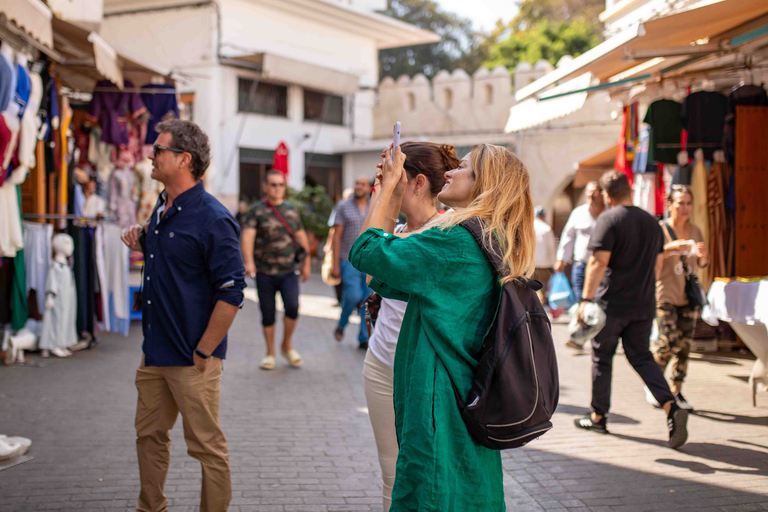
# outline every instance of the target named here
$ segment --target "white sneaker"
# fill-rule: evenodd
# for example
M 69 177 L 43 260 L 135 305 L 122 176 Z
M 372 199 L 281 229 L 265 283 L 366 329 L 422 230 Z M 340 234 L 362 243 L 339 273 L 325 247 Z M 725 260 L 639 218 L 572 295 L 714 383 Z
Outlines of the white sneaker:
M 18 436 L 10 437 L 4 435 L 0 435 L 0 440 L 4 441 L 7 444 L 17 444 L 22 447 L 22 451 L 16 456 L 25 454 L 31 446 L 32 442 L 30 439 L 23 437 Z
M 646 399 L 649 404 L 656 408 L 661 408 L 661 406 L 655 398 L 647 386 L 645 386 L 645 389 Z
M 7 442 L 7 439 L 0 439 L 0 460 L 5 460 L 14 458 L 27 451 L 21 444 L 17 443 L 13 443 Z

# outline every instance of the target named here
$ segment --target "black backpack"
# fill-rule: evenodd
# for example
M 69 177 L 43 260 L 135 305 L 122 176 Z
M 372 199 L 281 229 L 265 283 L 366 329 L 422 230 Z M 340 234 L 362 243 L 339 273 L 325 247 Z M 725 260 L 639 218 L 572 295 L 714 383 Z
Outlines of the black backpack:
M 552 428 L 551 418 L 558 404 L 559 394 L 558 371 L 550 322 L 535 292 L 543 286 L 537 281 L 519 278 L 504 285 L 496 317 L 486 337 L 473 378 L 472 386 L 466 398 L 461 396 L 453 382 L 453 387 L 461 414 L 469 432 L 479 444 L 492 449 L 504 449 L 520 447 L 539 437 Z M 473 236 L 497 271 L 501 268 L 500 257 L 486 250 L 482 237 L 482 225 L 479 219 L 474 218 L 461 223 Z

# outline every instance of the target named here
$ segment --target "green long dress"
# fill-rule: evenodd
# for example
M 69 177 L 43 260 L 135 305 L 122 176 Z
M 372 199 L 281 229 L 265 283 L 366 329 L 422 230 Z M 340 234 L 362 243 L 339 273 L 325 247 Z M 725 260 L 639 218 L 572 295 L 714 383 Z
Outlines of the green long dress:
M 462 395 L 468 394 L 474 370 L 478 363 L 476 358 L 497 311 L 501 292 L 498 277 L 469 232 L 458 226 L 448 230 L 431 229 L 402 239 L 378 229 L 369 229 L 359 236 L 349 254 L 349 261 L 357 269 L 372 276 L 371 287 L 385 297 L 408 301 L 396 351 L 394 369 L 394 402 L 399 453 L 390 511 L 496 512 L 505 510 L 500 452 L 482 447 L 471 438 L 460 415 L 450 380 L 454 382 Z

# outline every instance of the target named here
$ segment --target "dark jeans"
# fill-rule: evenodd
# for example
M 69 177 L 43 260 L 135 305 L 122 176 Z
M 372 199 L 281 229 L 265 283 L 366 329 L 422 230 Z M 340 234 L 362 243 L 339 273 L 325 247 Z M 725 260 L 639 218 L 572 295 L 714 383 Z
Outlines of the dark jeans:
M 575 262 L 572 267 L 571 273 L 571 277 L 572 289 L 576 299 L 577 303 L 581 301 L 585 278 L 586 263 L 579 262 Z
M 592 395 L 592 408 L 595 413 L 602 416 L 606 415 L 610 408 L 612 365 L 620 337 L 626 357 L 658 402 L 662 405 L 675 399 L 659 366 L 654 359 L 649 349 L 653 318 L 639 319 L 609 314 L 605 326 L 592 341 L 592 378 L 593 382 Z
M 290 272 L 285 274 L 271 275 L 257 273 L 256 281 L 259 304 L 262 315 L 262 326 L 269 327 L 275 324 L 275 313 L 276 309 L 275 298 L 278 291 L 280 292 L 285 308 L 285 317 L 292 319 L 298 319 L 299 297 L 299 284 L 300 278 L 298 272 Z

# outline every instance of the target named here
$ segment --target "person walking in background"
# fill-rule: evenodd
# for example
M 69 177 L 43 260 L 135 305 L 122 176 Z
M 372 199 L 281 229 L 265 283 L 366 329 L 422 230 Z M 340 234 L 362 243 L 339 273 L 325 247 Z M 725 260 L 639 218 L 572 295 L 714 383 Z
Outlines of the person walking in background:
M 348 260 L 349 251 L 360 232 L 368 212 L 371 190 L 371 183 L 368 177 L 360 176 L 355 181 L 353 197 L 342 201 L 337 205 L 334 221 L 333 252 L 333 263 L 332 276 L 341 278 L 343 286 L 342 299 L 342 310 L 338 324 L 334 332 L 334 336 L 337 341 L 342 341 L 345 328 L 349 322 L 349 318 L 353 311 L 357 309 L 361 319 L 358 337 L 359 348 L 365 349 L 368 345 L 368 335 L 365 323 L 364 300 L 372 293 L 366 282 L 366 275 L 353 267 Z
M 536 292 L 542 304 L 546 306 L 548 305 L 547 295 L 549 282 L 556 262 L 556 243 L 553 231 L 550 225 L 544 220 L 546 216 L 543 205 L 535 207 L 534 229 L 536 238 L 535 261 L 536 272 L 534 278 L 542 283 L 542 288 Z
M 376 442 L 383 482 L 383 512 L 390 510 L 392 490 L 395 478 L 398 449 L 393 398 L 393 371 L 397 342 L 407 305 L 404 301 L 387 298 L 382 298 L 377 321 L 370 339 L 363 370 L 365 397 Z M 438 219 L 435 198 L 444 185 L 446 172 L 458 167 L 459 161 L 452 147 L 448 145 L 423 142 L 405 142 L 401 147 L 406 157 L 404 165 L 407 181 L 403 194 L 400 212 L 391 211 L 393 219 L 401 212 L 406 215 L 407 223 L 396 227 L 394 232 L 411 233 L 426 229 Z
M 663 236 L 659 225 L 655 218 L 643 210 L 632 205 L 632 191 L 625 174 L 610 170 L 600 179 L 605 201 L 610 209 L 599 217 L 588 248 L 593 252 L 588 262 L 584 289 L 578 312 L 578 319 L 583 322 L 584 310 L 587 302 L 596 302 L 605 310 L 607 317 L 605 325 L 592 341 L 592 414 L 574 421 L 578 428 L 607 434 L 607 415 L 610 409 L 612 365 L 620 337 L 628 360 L 657 400 L 663 406 L 668 418 L 669 446 L 676 449 L 687 441 L 687 426 L 688 412 L 678 406 L 659 366 L 654 360 L 649 349 L 650 338 L 656 306 L 655 285 L 664 257 Z
M 572 263 L 571 274 L 571 284 L 577 302 L 581 301 L 586 267 L 591 253 L 588 248 L 591 237 L 599 215 L 604 211 L 605 205 L 599 183 L 596 181 L 588 182 L 585 188 L 586 204 L 576 207 L 571 213 L 561 235 L 557 255 L 557 261 L 554 268 L 555 272 L 565 272 L 566 266 Z M 570 339 L 565 344 L 571 348 L 582 350 L 583 344 Z
M 135 422 L 141 489 L 136 511 L 158 512 L 167 510 L 167 500 L 163 491 L 169 464 L 171 442 L 169 433 L 181 413 L 189 455 L 199 460 L 202 466 L 201 512 L 225 512 L 232 495 L 227 441 L 219 425 L 220 384 L 227 347 L 227 332 L 244 300 L 244 268 L 239 246 L 239 227 L 229 211 L 205 189 L 201 179 L 210 162 L 209 137 L 196 125 L 188 121 L 170 120 L 158 124 L 159 135 L 154 146 L 152 178 L 166 185 L 146 225 L 129 227 L 122 235 L 123 242 L 133 251 L 143 250 L 145 261 L 142 298 L 143 357 L 136 375 L 138 398 Z
M 687 364 L 696 323 L 701 311 L 699 307 L 690 306 L 685 290 L 686 272 L 696 273 L 698 269 L 708 266 L 709 259 L 701 231 L 690 220 L 693 204 L 693 196 L 689 187 L 674 184 L 668 200 L 670 219 L 661 222 L 665 245 L 661 272 L 656 284 L 657 309 L 656 314 L 659 333 L 659 339 L 654 345 L 654 358 L 663 371 L 672 360 L 672 390 L 678 406 L 692 411 L 693 407 L 682 396 L 682 386 L 687 374 Z M 691 240 L 695 242 L 696 252 L 691 254 Z
M 242 239 L 242 251 L 247 275 L 255 277 L 262 319 L 263 332 L 267 347 L 267 354 L 260 363 L 260 368 L 272 371 L 275 367 L 275 341 L 276 293 L 280 293 L 285 308 L 283 340 L 280 352 L 292 367 L 301 367 L 303 360 L 292 344 L 292 336 L 297 323 L 299 306 L 299 278 L 306 283 L 311 273 L 308 238 L 303 228 L 298 209 L 291 203 L 284 200 L 286 189 L 285 176 L 279 171 L 268 171 L 265 178 L 266 198 L 257 202 L 247 214 Z
M 331 266 L 334 260 L 333 249 L 333 240 L 336 229 L 334 225 L 336 217 L 336 213 L 338 206 L 338 202 L 332 210 L 328 220 L 328 224 L 329 230 L 326 242 L 323 251 L 330 258 Z M 337 306 L 341 307 L 343 290 L 343 281 L 340 276 L 338 276 L 339 284 L 334 286 L 334 290 L 337 301 Z M 354 188 L 345 188 L 342 194 L 342 201 L 351 198 L 354 192 Z
M 555 272 L 564 272 L 567 264 L 573 264 L 571 271 L 571 282 L 573 291 L 577 301 L 580 301 L 584 284 L 585 269 L 591 253 L 588 249 L 589 242 L 599 215 L 604 211 L 605 207 L 600 186 L 596 180 L 587 184 L 585 188 L 586 204 L 576 207 L 571 213 L 560 237 L 560 241 L 557 252 L 557 261 L 554 268 Z
M 528 170 L 507 148 L 482 143 L 461 160 L 459 167 L 445 174 L 446 181 L 437 199 L 454 209 L 439 218 L 429 230 L 405 235 L 393 235 L 395 218 L 409 183 L 404 166 L 407 161 L 399 146 L 386 152 L 376 197 L 363 227 L 349 254 L 350 263 L 373 278 L 370 285 L 384 297 L 408 301 L 398 340 L 394 369 L 394 403 L 399 450 L 390 512 L 416 511 L 425 512 L 449 511 L 480 512 L 504 510 L 503 476 L 500 452 L 479 445 L 469 434 L 456 402 L 452 381 L 461 397 L 468 394 L 486 333 L 494 320 L 500 301 L 501 283 L 533 273 L 535 239 Z M 504 250 L 503 261 L 509 271 L 502 281 L 469 231 L 458 224 L 474 217 L 483 222 L 488 237 L 497 235 Z

